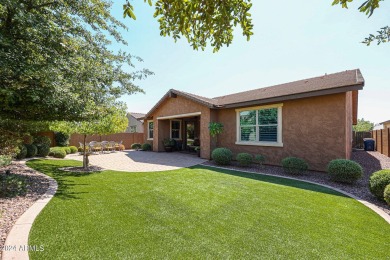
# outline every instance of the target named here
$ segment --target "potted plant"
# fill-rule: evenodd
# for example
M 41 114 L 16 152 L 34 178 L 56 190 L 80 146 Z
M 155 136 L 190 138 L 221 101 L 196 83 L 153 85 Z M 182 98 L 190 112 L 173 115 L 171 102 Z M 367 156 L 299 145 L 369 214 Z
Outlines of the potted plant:
M 173 139 L 169 138 L 165 138 L 163 141 L 164 148 L 166 152 L 172 152 L 176 144 L 176 141 Z
M 198 146 L 196 147 L 195 148 L 196 153 L 197 151 L 197 156 L 200 157 L 200 147 Z

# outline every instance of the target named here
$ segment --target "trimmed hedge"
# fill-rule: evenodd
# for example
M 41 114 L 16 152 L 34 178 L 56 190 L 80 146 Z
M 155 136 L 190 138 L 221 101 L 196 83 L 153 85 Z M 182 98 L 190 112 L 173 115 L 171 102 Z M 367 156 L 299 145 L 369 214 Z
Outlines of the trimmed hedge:
M 66 154 L 66 151 L 62 148 L 64 147 L 52 147 L 54 148 L 50 148 L 50 153 L 48 154 L 56 158 L 65 158 Z
M 240 166 L 246 167 L 250 166 L 253 160 L 253 158 L 251 154 L 247 153 L 239 153 L 236 157 L 236 159 L 238 162 Z
M 261 166 L 263 165 L 266 159 L 267 158 L 263 155 L 256 155 L 254 158 L 254 162 L 260 165 Z
M 50 151 L 50 146 L 46 145 L 47 144 L 43 144 L 37 147 L 38 148 L 38 152 L 37 155 L 41 157 L 45 157 L 48 156 L 48 155 Z
M 304 159 L 295 157 L 287 157 L 283 159 L 281 163 L 283 168 L 285 172 L 290 174 L 297 175 L 303 173 L 308 170 L 308 165 L 306 161 Z
M 75 146 L 69 146 L 70 152 L 72 154 L 77 153 L 78 152 L 78 148 Z
M 143 145 L 142 143 L 142 150 L 145 151 L 151 151 L 152 150 L 152 146 L 148 143 L 144 143 Z
M 371 175 L 369 182 L 369 186 L 371 193 L 377 197 L 379 199 L 383 200 L 384 198 L 384 191 L 386 187 L 386 186 L 390 184 L 390 169 L 385 169 L 387 170 L 381 170 L 376 172 Z
M 38 150 L 36 146 L 37 145 L 31 144 L 26 144 L 25 146 L 27 150 L 27 152 L 26 157 L 28 158 L 35 157 L 37 154 Z
M 388 185 L 387 185 L 384 191 L 384 199 L 390 207 L 390 184 Z
M 229 149 L 225 148 L 217 148 L 212 151 L 212 155 L 211 156 L 214 161 L 219 165 L 229 165 L 231 162 L 233 154 L 232 153 Z
M 25 145 L 20 145 L 19 148 L 20 151 L 19 152 L 16 156 L 17 159 L 22 159 L 26 158 L 27 154 L 27 149 Z
M 71 153 L 71 149 L 70 148 L 66 146 L 67 147 L 60 147 L 67 153 L 65 154 L 70 154 Z
M 134 143 L 131 145 L 131 149 L 133 149 L 137 150 L 142 148 L 142 145 L 139 143 Z
M 337 160 L 333 160 L 328 164 L 327 168 L 327 172 L 329 173 L 330 178 L 334 181 L 344 183 L 353 183 L 355 182 L 362 177 L 363 173 L 363 168 L 357 163 L 351 160 L 343 159 L 335 159 Z

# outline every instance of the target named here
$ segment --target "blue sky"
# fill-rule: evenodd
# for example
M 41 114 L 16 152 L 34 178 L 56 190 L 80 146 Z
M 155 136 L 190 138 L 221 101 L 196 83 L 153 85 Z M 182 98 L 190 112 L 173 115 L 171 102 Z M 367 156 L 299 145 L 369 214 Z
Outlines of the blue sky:
M 367 35 L 390 23 L 390 3 L 385 1 L 369 20 L 364 14 L 357 11 L 360 1 L 350 5 L 350 9 L 343 9 L 338 6 L 331 6 L 332 0 L 296 1 L 253 1 L 251 12 L 254 25 L 254 35 L 249 42 L 241 34 L 240 28 L 236 28 L 233 44 L 228 47 L 224 47 L 217 53 L 213 53 L 211 48 L 201 51 L 194 51 L 185 39 L 175 43 L 172 38 L 160 36 L 157 20 L 153 16 L 153 9 L 141 0 L 133 1 L 137 20 L 122 19 L 122 1 L 117 0 L 113 7 L 112 13 L 129 27 L 129 31 L 123 31 L 123 35 L 129 44 L 120 48 L 143 59 L 144 63 L 137 63 L 137 68 L 148 68 L 156 74 L 136 83 L 147 93 L 126 96 L 121 99 L 126 102 L 130 112 L 148 112 L 157 101 L 171 88 L 209 97 L 213 97 L 322 75 L 350 69 L 360 68 L 367 83 L 359 95 L 359 118 L 364 118 L 376 123 L 390 119 L 388 106 L 390 98 L 390 67 L 388 63 L 390 44 L 373 45 L 368 47 L 360 43 Z M 118 49 L 118 44 L 112 47 Z

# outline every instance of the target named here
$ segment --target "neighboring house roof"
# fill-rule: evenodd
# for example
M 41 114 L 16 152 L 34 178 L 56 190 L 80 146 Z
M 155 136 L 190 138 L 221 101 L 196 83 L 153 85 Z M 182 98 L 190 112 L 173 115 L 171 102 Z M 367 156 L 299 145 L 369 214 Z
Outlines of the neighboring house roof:
M 224 108 L 228 108 L 275 102 L 308 97 L 319 96 L 357 90 L 361 90 L 364 85 L 364 79 L 359 69 L 349 70 L 332 74 L 326 74 L 322 76 L 301 80 L 269 87 L 256 89 L 213 98 L 209 98 L 200 96 L 185 92 L 180 91 L 173 89 L 169 90 L 151 110 L 147 113 L 145 117 L 149 117 L 153 112 L 158 107 L 169 97 L 182 96 L 211 108 L 219 109 Z
M 382 125 L 385 124 L 390 123 L 390 120 L 385 121 L 380 123 L 378 123 Z
M 144 118 L 146 114 L 142 113 L 138 113 L 131 112 L 127 113 L 129 114 L 138 120 L 143 119 Z

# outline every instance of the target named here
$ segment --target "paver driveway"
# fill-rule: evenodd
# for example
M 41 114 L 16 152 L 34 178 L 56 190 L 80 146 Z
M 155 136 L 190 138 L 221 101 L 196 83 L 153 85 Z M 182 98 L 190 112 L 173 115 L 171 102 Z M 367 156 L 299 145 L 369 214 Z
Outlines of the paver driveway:
M 149 152 L 130 150 L 126 150 L 124 151 L 111 153 L 99 154 L 89 156 L 89 161 L 91 165 L 95 165 L 107 169 L 121 171 L 138 172 L 161 171 L 178 169 L 180 168 L 193 166 L 208 161 L 191 154 L 186 154 L 175 152 L 171 153 L 159 152 Z M 69 154 L 66 158 L 82 161 L 82 155 L 76 154 Z

